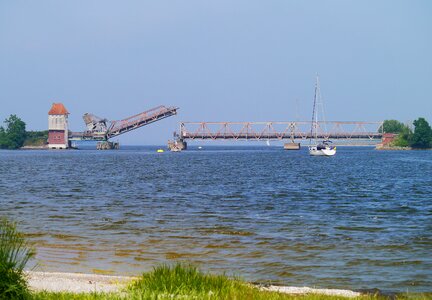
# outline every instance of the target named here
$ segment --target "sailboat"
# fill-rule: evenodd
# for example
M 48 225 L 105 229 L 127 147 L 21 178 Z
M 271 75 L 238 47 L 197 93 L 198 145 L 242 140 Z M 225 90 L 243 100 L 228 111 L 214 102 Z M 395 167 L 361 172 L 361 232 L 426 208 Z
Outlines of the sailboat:
M 334 156 L 336 153 L 336 147 L 331 145 L 330 146 L 331 141 L 325 140 L 317 144 L 318 117 L 317 108 L 317 103 L 319 100 L 322 107 L 321 93 L 320 95 L 319 79 L 317 75 L 316 82 L 313 108 L 313 112 L 311 126 L 310 143 L 309 150 L 309 154 L 313 156 Z M 315 145 L 312 145 L 312 137 L 314 137 L 314 141 Z

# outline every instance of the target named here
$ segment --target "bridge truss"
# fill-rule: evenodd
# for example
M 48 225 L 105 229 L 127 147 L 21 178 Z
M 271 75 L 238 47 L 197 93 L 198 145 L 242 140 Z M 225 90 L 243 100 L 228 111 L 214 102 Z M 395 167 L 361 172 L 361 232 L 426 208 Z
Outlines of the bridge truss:
M 307 140 L 315 137 L 315 134 L 311 135 L 314 130 L 310 130 L 312 126 L 317 129 L 317 138 L 335 140 L 340 144 L 367 144 L 381 141 L 383 133 L 381 131 L 383 122 L 362 122 L 340 121 L 312 122 L 310 121 L 294 121 L 290 122 L 180 122 L 180 131 L 178 135 L 178 139 L 183 140 L 253 140 L 257 141 L 264 140 L 291 140 L 292 142 L 302 140 Z

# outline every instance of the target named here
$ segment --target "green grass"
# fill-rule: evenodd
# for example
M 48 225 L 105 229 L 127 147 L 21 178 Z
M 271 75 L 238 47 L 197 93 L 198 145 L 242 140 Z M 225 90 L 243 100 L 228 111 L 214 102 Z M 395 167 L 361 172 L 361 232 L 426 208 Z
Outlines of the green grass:
M 348 298 L 335 297 L 320 295 L 308 295 L 300 296 L 286 295 L 274 293 L 255 292 L 246 294 L 233 294 L 227 297 L 220 297 L 204 295 L 178 295 L 176 296 L 164 294 L 132 293 L 133 292 L 125 293 L 118 293 L 102 294 L 98 293 L 94 294 L 50 293 L 44 292 L 42 293 L 35 294 L 34 299 L 39 300 L 70 300 L 68 299 L 77 300 L 116 300 L 125 299 L 138 300 L 151 299 L 166 300 L 179 299 L 186 300 L 225 299 L 240 300 L 244 299 L 273 300 L 283 299 L 290 300 L 323 300 L 352 299 Z M 373 299 L 379 299 L 377 298 L 361 297 L 356 299 L 364 300 Z
M 143 293 L 147 295 L 164 295 L 183 296 L 187 295 L 192 296 L 196 295 L 198 296 L 207 295 L 218 298 L 222 298 L 227 296 L 233 291 L 238 291 L 246 286 L 236 279 L 230 279 L 226 276 L 205 274 L 199 271 L 196 267 L 189 265 L 178 264 L 174 266 L 162 265 L 154 268 L 153 272 L 143 274 L 141 278 L 131 285 L 128 291 Z
M 28 299 L 30 294 L 29 293 L 25 274 L 23 271 L 27 263 L 35 254 L 33 250 L 29 247 L 22 234 L 17 231 L 15 223 L 10 222 L 6 219 L 2 218 L 0 220 L 0 299 Z
M 226 297 L 220 297 L 205 295 L 178 295 L 176 296 L 158 293 L 133 292 L 119 293 L 95 293 L 87 294 L 83 293 L 79 294 L 69 293 L 57 293 L 41 292 L 34 294 L 33 299 L 38 300 L 112 300 L 129 299 L 133 300 L 154 299 L 158 299 L 162 300 L 169 299 L 181 299 L 185 300 L 208 299 L 247 300 L 252 299 L 265 300 L 263 299 L 274 300 L 334 300 L 341 299 L 345 300 L 349 299 L 358 300 L 423 300 L 432 299 L 432 294 L 403 294 L 392 297 L 375 296 L 371 295 L 365 295 L 355 298 L 349 298 L 311 294 L 305 295 L 290 295 L 258 291 L 258 289 L 247 293 L 234 292 Z

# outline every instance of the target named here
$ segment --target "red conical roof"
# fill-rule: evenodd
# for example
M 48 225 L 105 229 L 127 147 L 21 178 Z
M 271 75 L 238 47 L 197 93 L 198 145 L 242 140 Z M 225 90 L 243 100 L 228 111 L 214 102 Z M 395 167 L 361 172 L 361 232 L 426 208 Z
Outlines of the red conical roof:
M 69 113 L 65 107 L 62 103 L 53 103 L 53 104 L 49 112 L 47 113 L 50 115 L 64 115 L 69 114 Z

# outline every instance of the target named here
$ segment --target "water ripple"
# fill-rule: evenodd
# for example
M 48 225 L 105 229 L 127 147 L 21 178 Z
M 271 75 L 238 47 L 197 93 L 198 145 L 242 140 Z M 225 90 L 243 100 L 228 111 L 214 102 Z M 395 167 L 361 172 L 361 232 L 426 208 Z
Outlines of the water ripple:
M 330 159 L 310 158 L 304 150 L 289 152 L 276 148 L 230 148 L 206 147 L 206 151 L 156 154 L 154 148 L 125 147 L 118 151 L 0 151 L 0 216 L 7 216 L 19 222 L 20 227 L 37 248 L 39 269 L 58 271 L 136 274 L 162 262 L 189 261 L 200 264 L 202 269 L 239 275 L 248 280 L 284 284 L 357 289 L 374 287 L 403 291 L 429 291 L 432 284 L 432 200 L 432 151 L 383 152 L 365 148 L 340 148 L 337 156 Z

